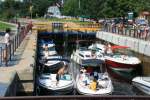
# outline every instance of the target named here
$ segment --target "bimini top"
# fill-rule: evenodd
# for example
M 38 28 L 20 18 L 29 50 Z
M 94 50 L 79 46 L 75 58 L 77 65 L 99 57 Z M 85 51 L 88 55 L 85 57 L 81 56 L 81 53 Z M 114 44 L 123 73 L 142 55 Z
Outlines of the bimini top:
M 111 48 L 112 50 L 117 49 L 121 49 L 130 48 L 128 46 L 124 46 L 114 45 L 116 46 L 111 46 Z

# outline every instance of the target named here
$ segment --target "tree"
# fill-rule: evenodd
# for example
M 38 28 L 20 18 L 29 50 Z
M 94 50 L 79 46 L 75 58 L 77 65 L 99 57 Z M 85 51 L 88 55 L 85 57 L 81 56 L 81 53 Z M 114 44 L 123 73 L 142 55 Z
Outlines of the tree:
M 73 16 L 78 16 L 79 14 L 78 10 L 79 12 L 78 0 L 67 0 L 65 3 L 65 4 L 63 8 L 63 14 Z
M 17 15 L 19 15 L 23 17 L 24 16 L 30 16 L 29 8 L 32 4 L 33 6 L 33 17 L 37 15 L 38 14 L 40 16 L 44 16 L 44 15 L 46 12 L 48 7 L 52 5 L 58 1 L 59 0 L 23 0 L 23 2 L 18 1 L 14 0 L 6 0 L 3 2 L 1 2 L 0 7 L 1 15 L 0 15 L 2 18 L 9 19 L 15 17 Z
M 78 15 L 82 16 L 80 15 L 90 16 L 92 18 L 104 18 L 119 17 L 123 17 L 127 16 L 127 13 L 130 12 L 134 12 L 135 18 L 138 14 L 138 13 L 144 10 L 149 10 L 150 8 L 150 1 L 146 0 L 80 0 L 80 7 L 81 6 L 79 10 L 78 7 L 79 9 L 78 4 L 78 2 L 79 0 L 67 0 L 64 6 L 64 10 L 63 8 L 64 14 L 69 15 L 78 16 Z M 80 14 L 79 12 L 80 10 Z

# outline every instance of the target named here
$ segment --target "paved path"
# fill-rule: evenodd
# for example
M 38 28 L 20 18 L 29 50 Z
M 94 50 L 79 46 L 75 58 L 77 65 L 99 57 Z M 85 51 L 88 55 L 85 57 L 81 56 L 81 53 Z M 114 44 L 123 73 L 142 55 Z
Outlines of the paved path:
M 29 66 L 33 64 L 35 64 L 35 59 L 34 59 L 36 47 L 36 38 L 35 34 L 28 34 L 21 44 L 20 46 L 15 53 L 15 55 L 14 55 L 12 60 L 10 61 L 9 62 L 7 67 L 4 66 L 0 67 L 0 87 L 4 87 L 3 86 L 8 88 L 11 82 L 12 76 L 11 78 L 12 74 L 12 73 L 16 72 L 18 74 L 20 81 L 25 80 L 31 80 L 30 83 L 28 83 L 24 85 L 23 84 L 24 90 L 22 91 L 33 91 L 33 67 Z M 4 90 L 0 91 L 0 93 L 4 93 L 5 92 L 5 88 Z

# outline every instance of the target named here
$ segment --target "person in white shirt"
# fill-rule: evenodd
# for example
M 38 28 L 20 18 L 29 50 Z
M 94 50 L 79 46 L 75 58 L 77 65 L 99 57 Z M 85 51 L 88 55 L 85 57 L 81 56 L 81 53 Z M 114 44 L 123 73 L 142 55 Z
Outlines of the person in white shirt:
M 5 32 L 4 40 L 7 46 L 10 44 L 10 37 L 9 33 L 10 35 L 10 30 L 8 29 L 6 29 L 6 34 Z
M 6 45 L 6 47 L 4 53 L 4 58 L 5 64 L 7 67 L 8 57 L 8 52 L 9 54 L 8 50 L 9 52 L 10 40 L 10 34 L 11 30 L 8 28 L 7 27 L 6 32 L 4 38 L 4 42 Z
M 47 59 L 49 55 L 49 53 L 48 48 L 49 50 L 48 44 L 46 44 L 43 46 L 44 50 L 44 58 Z

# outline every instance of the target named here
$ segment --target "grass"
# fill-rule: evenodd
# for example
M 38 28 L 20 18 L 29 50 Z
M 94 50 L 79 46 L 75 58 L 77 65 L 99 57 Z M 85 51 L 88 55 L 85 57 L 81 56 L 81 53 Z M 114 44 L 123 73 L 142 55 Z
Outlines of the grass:
M 79 24 L 92 24 L 94 22 L 90 22 L 84 21 L 84 22 L 74 18 L 70 19 L 66 19 L 52 18 L 46 18 L 48 19 L 42 18 L 38 18 L 38 20 L 46 21 L 59 22 L 73 22 Z
M 0 22 L 0 31 L 5 31 L 6 28 L 11 28 L 15 26 L 7 24 L 5 24 L 7 23 Z

